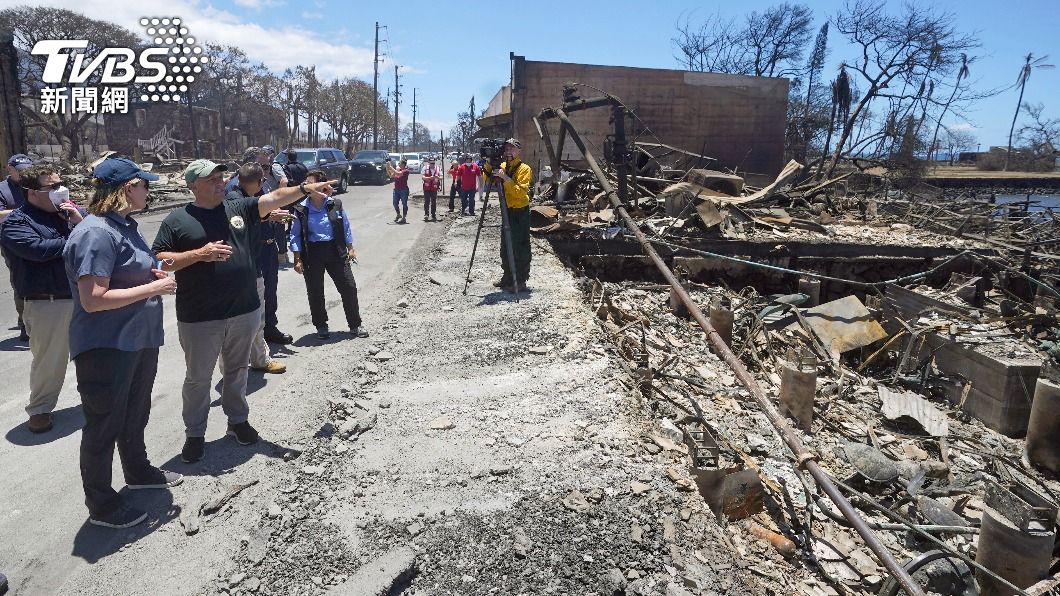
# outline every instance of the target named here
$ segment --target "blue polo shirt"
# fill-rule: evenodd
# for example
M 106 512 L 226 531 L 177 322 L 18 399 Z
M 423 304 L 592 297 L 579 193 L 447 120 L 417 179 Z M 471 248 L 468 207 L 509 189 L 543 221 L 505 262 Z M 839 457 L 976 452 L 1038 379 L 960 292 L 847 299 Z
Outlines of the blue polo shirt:
M 63 256 L 73 298 L 74 309 L 70 327 L 70 358 L 89 350 L 103 348 L 131 351 L 160 347 L 164 342 L 162 301 L 159 295 L 120 308 L 92 313 L 86 312 L 81 305 L 77 281 L 84 276 L 109 277 L 111 289 L 126 289 L 150 283 L 156 279 L 151 270 L 157 267 L 154 253 L 139 231 L 135 219 L 111 212 L 103 216 L 89 215 L 74 230 L 67 241 Z
M 307 198 L 299 204 L 306 208 L 309 235 L 308 242 L 331 242 L 333 230 L 327 214 L 327 206 L 334 201 L 329 198 L 322 209 L 316 209 L 311 200 Z M 293 252 L 303 252 L 303 243 L 301 227 L 297 222 L 291 226 L 290 239 L 290 247 Z M 353 239 L 349 221 L 344 209 L 340 209 L 337 215 L 343 224 L 346 245 L 352 245 Z

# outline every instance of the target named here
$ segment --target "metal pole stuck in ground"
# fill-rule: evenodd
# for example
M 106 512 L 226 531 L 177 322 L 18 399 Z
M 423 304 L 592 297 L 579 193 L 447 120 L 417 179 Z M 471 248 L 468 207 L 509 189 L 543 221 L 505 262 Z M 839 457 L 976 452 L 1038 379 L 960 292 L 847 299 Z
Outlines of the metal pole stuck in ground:
M 900 584 L 909 596 L 925 596 L 924 591 L 901 565 L 836 486 L 826 471 L 817 464 L 816 455 L 809 451 L 765 393 L 685 290 L 628 212 L 623 202 L 562 108 L 547 108 L 541 112 L 541 119 L 558 117 L 565 126 L 568 134 L 584 157 L 590 169 L 609 198 L 615 212 L 634 235 L 644 251 L 684 304 L 692 317 L 703 330 L 720 358 L 731 368 L 742 385 L 748 390 L 794 456 L 799 466 L 807 471 L 822 490 L 835 504 L 887 570 Z M 601 99 L 581 100 L 578 106 L 615 104 L 618 100 L 608 97 L 605 102 Z

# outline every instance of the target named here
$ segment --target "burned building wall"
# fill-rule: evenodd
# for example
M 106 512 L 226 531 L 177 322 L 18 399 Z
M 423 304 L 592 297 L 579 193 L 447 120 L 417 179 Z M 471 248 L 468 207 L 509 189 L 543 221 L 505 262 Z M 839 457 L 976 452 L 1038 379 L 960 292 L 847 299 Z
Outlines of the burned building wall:
M 718 159 L 718 165 L 771 179 L 782 170 L 784 162 L 784 136 L 789 82 L 785 79 L 671 70 L 531 61 L 512 55 L 513 81 L 512 98 L 513 130 L 524 145 L 524 160 L 534 165 L 548 163 L 547 152 L 532 119 L 542 108 L 562 104 L 562 87 L 570 81 L 590 85 L 617 97 L 635 111 L 640 120 L 634 123 L 633 135 L 650 142 L 660 142 Z M 571 114 L 571 119 L 591 147 L 602 147 L 606 135 L 612 132 L 609 109 L 594 109 Z M 576 148 L 569 142 L 564 149 L 564 159 L 579 159 Z M 598 92 L 588 87 L 579 87 L 578 92 L 581 98 L 597 96 Z M 554 141 L 558 135 L 558 120 L 547 124 Z M 644 131 L 646 125 L 659 140 Z
M 263 104 L 252 110 L 226 110 L 224 117 L 224 143 L 221 142 L 222 116 L 218 110 L 194 105 L 195 135 L 199 144 L 199 155 L 220 160 L 222 149 L 229 156 L 238 156 L 246 147 L 269 145 L 282 149 L 287 137 L 286 117 L 282 111 Z M 174 141 L 173 146 L 178 158 L 189 158 L 195 155 L 191 142 L 192 136 L 187 105 L 159 103 L 138 103 L 131 105 L 128 114 L 106 115 L 105 128 L 109 147 L 119 153 L 132 156 L 137 155 L 138 140 L 150 140 L 165 127 Z

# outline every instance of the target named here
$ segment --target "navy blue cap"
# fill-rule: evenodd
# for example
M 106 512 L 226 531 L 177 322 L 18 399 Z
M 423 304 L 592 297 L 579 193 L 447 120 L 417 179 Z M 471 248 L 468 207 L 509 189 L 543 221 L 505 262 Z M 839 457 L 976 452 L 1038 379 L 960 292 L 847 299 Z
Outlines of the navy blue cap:
M 98 164 L 93 171 L 93 176 L 106 185 L 113 185 L 122 184 L 134 178 L 138 178 L 150 181 L 159 181 L 159 176 L 143 170 L 139 165 L 126 158 L 108 158 Z
M 33 160 L 28 156 L 24 154 L 14 154 L 8 161 L 8 165 L 14 167 L 20 171 L 28 168 L 34 165 Z

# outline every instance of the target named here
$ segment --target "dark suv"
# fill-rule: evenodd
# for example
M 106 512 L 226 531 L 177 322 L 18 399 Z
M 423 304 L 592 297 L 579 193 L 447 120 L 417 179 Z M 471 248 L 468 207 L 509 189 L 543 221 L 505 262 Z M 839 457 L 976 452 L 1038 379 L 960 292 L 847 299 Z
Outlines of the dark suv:
M 386 150 L 363 150 L 356 153 L 350 163 L 349 178 L 351 182 L 363 182 L 377 184 L 386 184 L 391 180 L 386 171 L 384 163 L 390 156 Z
M 338 193 L 346 192 L 350 179 L 350 172 L 351 166 L 345 155 L 341 150 L 332 148 L 298 148 L 296 151 L 298 160 L 310 170 L 318 169 L 323 170 L 328 180 L 338 180 Z M 286 154 L 281 154 L 277 157 L 276 162 L 282 164 L 287 162 Z

